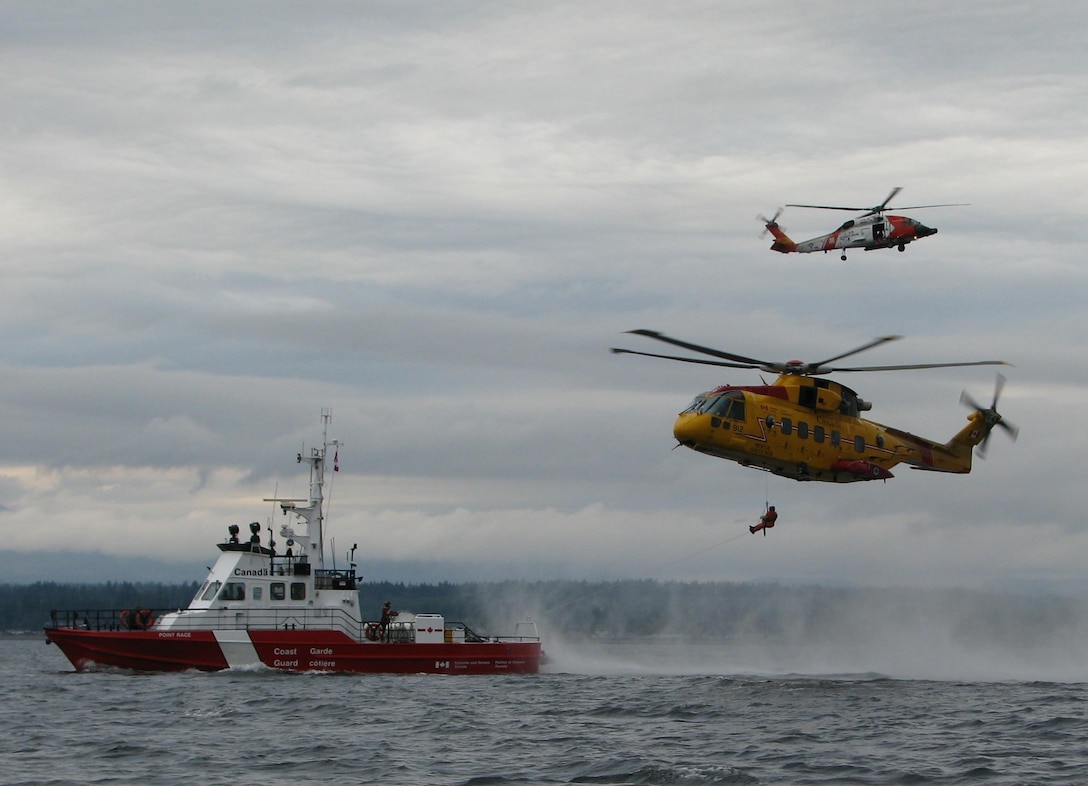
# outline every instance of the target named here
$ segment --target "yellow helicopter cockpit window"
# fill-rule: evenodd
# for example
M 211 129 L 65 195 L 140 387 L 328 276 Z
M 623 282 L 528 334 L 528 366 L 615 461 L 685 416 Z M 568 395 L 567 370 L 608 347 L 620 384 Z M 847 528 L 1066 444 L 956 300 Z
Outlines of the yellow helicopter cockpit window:
M 700 414 L 704 412 L 707 402 L 707 397 L 699 394 L 680 414 Z
M 745 417 L 745 401 L 743 392 L 733 390 L 710 401 L 705 411 L 720 417 L 743 421 Z

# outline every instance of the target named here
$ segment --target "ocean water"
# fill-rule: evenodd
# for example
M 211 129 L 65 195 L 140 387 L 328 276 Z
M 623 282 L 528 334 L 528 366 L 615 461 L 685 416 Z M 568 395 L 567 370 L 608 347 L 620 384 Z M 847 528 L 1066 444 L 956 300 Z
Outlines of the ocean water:
M 1088 784 L 1088 683 L 1055 681 L 899 679 L 873 674 L 804 674 L 714 673 L 703 658 L 669 659 L 673 646 L 593 648 L 565 645 L 542 675 L 493 677 L 383 676 L 241 672 L 161 674 L 75 673 L 59 651 L 39 637 L 0 639 L 0 784 L 177 784 L 186 786 L 373 783 L 478 786 L 538 784 Z

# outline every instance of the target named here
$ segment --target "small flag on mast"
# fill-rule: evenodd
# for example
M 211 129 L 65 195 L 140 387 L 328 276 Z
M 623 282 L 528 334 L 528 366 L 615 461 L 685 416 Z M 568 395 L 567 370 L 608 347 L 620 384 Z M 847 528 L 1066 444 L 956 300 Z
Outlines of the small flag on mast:
M 338 472 L 339 471 L 338 460 L 338 449 L 334 454 L 334 472 Z

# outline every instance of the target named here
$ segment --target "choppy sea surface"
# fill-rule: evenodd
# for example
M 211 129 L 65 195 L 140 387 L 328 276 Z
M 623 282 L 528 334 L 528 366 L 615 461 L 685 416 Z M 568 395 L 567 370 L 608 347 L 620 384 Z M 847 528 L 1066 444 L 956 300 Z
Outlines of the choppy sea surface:
M 249 672 L 142 674 L 123 672 L 76 673 L 56 648 L 35 637 L 0 639 L 0 783 L 42 786 L 65 784 L 408 784 L 490 786 L 525 784 L 1088 784 L 1088 684 L 1082 682 L 897 679 L 875 674 L 728 674 L 692 662 L 672 663 L 667 644 L 644 650 L 624 646 L 622 656 L 569 647 L 540 675 L 487 677 L 383 676 Z

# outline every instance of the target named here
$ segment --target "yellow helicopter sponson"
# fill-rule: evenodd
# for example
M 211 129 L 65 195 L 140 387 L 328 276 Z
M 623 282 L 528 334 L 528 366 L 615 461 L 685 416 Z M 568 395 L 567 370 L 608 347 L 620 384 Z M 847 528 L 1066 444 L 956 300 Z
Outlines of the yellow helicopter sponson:
M 698 364 L 762 370 L 779 374 L 774 383 L 755 386 L 726 385 L 698 395 L 677 417 L 673 434 L 681 446 L 793 479 L 841 483 L 892 478 L 891 467 L 904 462 L 916 469 L 963 474 L 971 471 L 973 449 L 977 446 L 982 457 L 991 430 L 999 425 L 1015 440 L 1018 430 L 1002 418 L 995 408 L 1005 381 L 999 374 L 992 405 L 984 408 L 964 393 L 960 400 L 972 409 L 965 427 L 944 444 L 862 418 L 860 413 L 871 409 L 871 403 L 861 399 L 856 392 L 837 382 L 813 377 L 831 373 L 917 369 L 982 365 L 1009 365 L 997 360 L 862 367 L 837 367 L 830 363 L 900 337 L 884 336 L 855 349 L 817 363 L 763 361 L 684 342 L 650 330 L 629 331 L 718 359 L 692 358 L 613 348 L 614 353 L 632 354 Z

